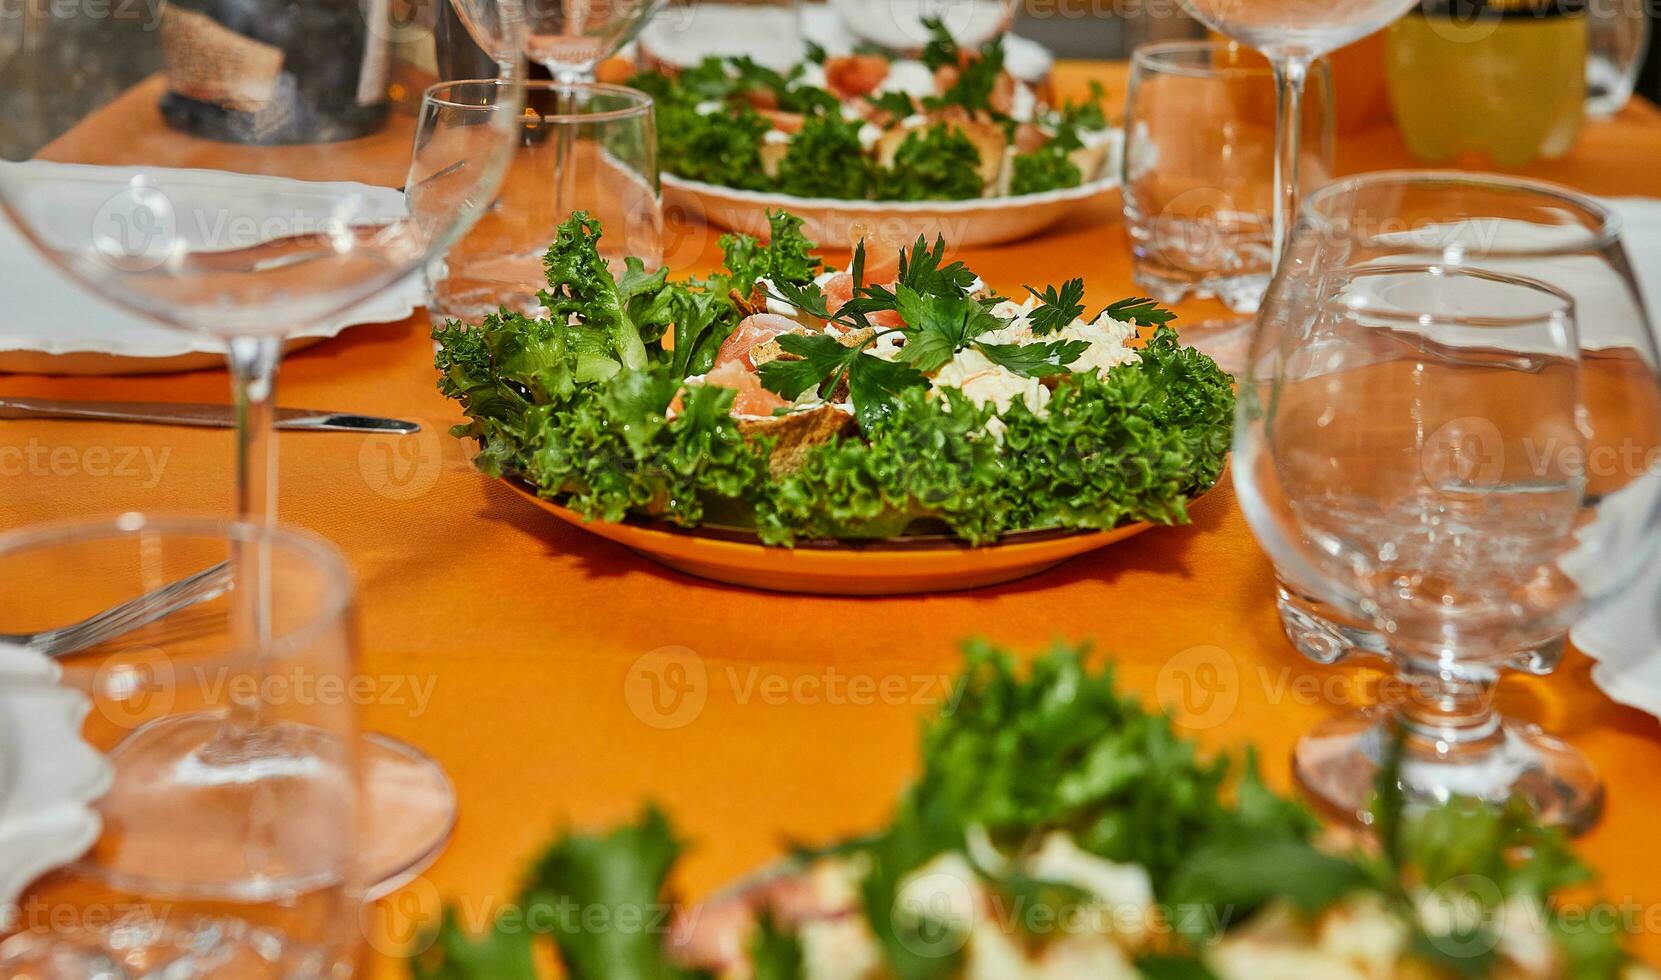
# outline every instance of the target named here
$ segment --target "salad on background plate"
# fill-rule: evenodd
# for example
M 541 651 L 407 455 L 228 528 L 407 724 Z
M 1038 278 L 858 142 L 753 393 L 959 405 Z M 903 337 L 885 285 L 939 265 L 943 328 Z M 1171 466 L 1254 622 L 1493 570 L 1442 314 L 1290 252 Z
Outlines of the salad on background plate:
M 812 45 L 809 60 L 782 71 L 747 57 L 707 57 L 694 66 L 666 66 L 633 76 L 629 84 L 654 96 L 665 188 L 695 202 L 707 218 L 725 227 L 760 233 L 762 210 L 783 207 L 805 217 L 810 235 L 829 241 L 845 241 L 847 220 L 880 217 L 907 225 L 906 240 L 925 230 L 949 229 L 960 246 L 1005 241 L 1031 234 L 1064 214 L 1068 205 L 1116 187 L 1122 139 L 1101 108 L 1105 92 L 1094 86 L 1088 100 L 1050 106 L 1041 86 L 1017 78 L 1007 70 L 1001 36 L 973 50 L 960 46 L 939 20 L 927 20 L 933 36 L 914 59 L 871 50 L 832 55 Z
M 1137 297 L 1087 309 L 1082 279 L 1000 297 L 961 262 L 949 260 L 943 239 L 888 253 L 859 242 L 848 270 L 826 269 L 792 215 L 774 212 L 768 244 L 738 233 L 721 238 L 726 268 L 711 277 L 673 280 L 633 259 L 615 276 L 599 254 L 600 225 L 581 212 L 565 223 L 545 259 L 549 283 L 542 318 L 502 310 L 474 328 L 454 321 L 434 331 L 441 388 L 471 419 L 454 432 L 478 441 L 477 466 L 489 475 L 510 478 L 585 519 L 613 524 L 646 522 L 694 536 L 738 534 L 765 550 L 930 539 L 973 550 L 1011 543 L 1027 532 L 1059 535 L 1107 532 L 1141 523 L 1174 524 L 1188 521 L 1188 503 L 1218 481 L 1229 445 L 1233 406 L 1232 380 L 1204 355 L 1178 344 L 1169 312 Z
M 855 839 L 798 849 L 791 859 L 700 904 L 677 904 L 668 883 L 683 846 L 662 813 L 650 807 L 638 822 L 600 834 L 566 833 L 530 866 L 515 907 L 469 931 L 453 909 L 410 964 L 416 980 L 536 980 L 539 959 L 553 956 L 571 980 L 1222 980 L 1654 980 L 1657 974 L 1625 953 L 1623 916 L 1589 891 L 1592 875 L 1557 831 L 1539 826 L 1525 808 L 1457 799 L 1424 810 L 1406 808 L 1390 765 L 1382 773 L 1371 838 L 1363 841 L 1325 832 L 1302 806 L 1265 786 L 1252 760 L 1207 755 L 1116 687 L 1111 668 L 1092 670 L 1081 649 L 1059 647 L 1021 670 L 1001 651 L 973 642 L 954 709 L 933 720 L 922 736 L 920 776 L 900 796 L 889 824 Z

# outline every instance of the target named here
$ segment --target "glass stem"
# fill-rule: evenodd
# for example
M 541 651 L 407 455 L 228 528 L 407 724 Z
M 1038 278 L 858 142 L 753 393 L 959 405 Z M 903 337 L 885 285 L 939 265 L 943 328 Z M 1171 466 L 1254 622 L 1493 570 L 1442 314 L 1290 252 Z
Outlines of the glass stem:
M 554 136 L 556 141 L 554 166 L 553 195 L 554 213 L 557 221 L 562 222 L 570 215 L 575 198 L 576 168 L 575 155 L 579 125 L 559 124 Z M 593 68 L 548 65 L 550 73 L 558 85 L 570 87 L 594 83 Z M 564 88 L 555 91 L 554 112 L 565 117 L 576 115 L 579 108 L 579 99 L 570 91 Z
M 1300 183 L 1303 97 L 1311 62 L 1304 56 L 1277 55 L 1272 60 L 1276 89 L 1276 148 L 1274 172 L 1275 194 L 1273 205 L 1273 251 L 1271 263 L 1272 270 L 1277 270 L 1290 236 L 1292 224 L 1296 219 L 1301 187 Z
M 281 339 L 274 337 L 241 337 L 230 340 L 229 358 L 237 420 L 237 519 L 257 524 L 272 524 L 276 518 L 276 462 L 275 391 L 278 366 L 282 352 Z
M 275 388 L 283 341 L 277 337 L 240 337 L 230 340 L 229 361 L 237 419 L 237 473 L 236 496 L 237 518 L 259 528 L 269 528 L 276 522 L 277 436 L 275 425 Z M 232 552 L 234 591 L 233 623 L 241 649 L 262 659 L 269 649 L 272 636 L 272 577 L 270 547 L 263 534 L 236 543 Z M 228 729 L 252 731 L 259 727 L 260 705 L 255 701 L 234 703 Z
M 1501 746 L 1505 736 L 1493 705 L 1497 673 L 1487 666 L 1469 663 L 1450 664 L 1433 657 L 1408 656 L 1396 656 L 1398 677 L 1403 685 L 1403 696 L 1396 712 L 1396 721 L 1405 746 L 1407 759 L 1446 765 L 1469 765 Z

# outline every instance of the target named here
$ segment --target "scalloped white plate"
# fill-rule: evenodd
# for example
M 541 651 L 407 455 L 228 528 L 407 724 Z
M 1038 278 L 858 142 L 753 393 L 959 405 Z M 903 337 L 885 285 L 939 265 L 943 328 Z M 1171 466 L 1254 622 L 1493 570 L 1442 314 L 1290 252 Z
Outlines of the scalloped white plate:
M 1031 237 L 1066 217 L 1082 203 L 1116 191 L 1119 186 L 1117 148 L 1102 169 L 1108 175 L 1072 188 L 1019 196 L 948 201 L 880 201 L 798 197 L 792 195 L 734 189 L 663 174 L 662 179 L 667 206 L 677 206 L 715 226 L 767 238 L 767 210 L 786 209 L 804 219 L 804 233 L 809 239 L 835 249 L 850 241 L 852 224 L 860 222 L 881 240 L 893 244 L 909 244 L 921 234 L 930 240 L 940 234 L 955 247 L 965 248 L 1001 244 Z
M 23 889 L 42 873 L 79 858 L 95 841 L 102 825 L 91 804 L 108 789 L 112 774 L 108 761 L 81 738 L 81 725 L 91 705 L 82 693 L 58 685 L 58 666 L 41 654 L 14 645 L 0 644 L 0 930 L 6 929 L 5 909 L 13 908 Z
M 27 285 L 7 290 L 7 304 L 0 312 L 0 372 L 85 375 L 159 373 L 223 367 L 225 346 L 220 338 L 169 328 L 135 312 L 113 304 L 48 261 L 0 211 L 0 283 Z M 419 273 L 414 273 L 348 310 L 292 335 L 290 350 L 335 336 L 353 325 L 400 321 L 425 302 L 425 285 Z M 224 209 L 227 219 L 262 216 L 250 210 L 253 197 L 246 189 L 268 184 L 278 178 L 208 171 L 192 172 L 195 187 L 204 200 Z M 357 213 L 390 220 L 404 212 L 402 191 L 348 182 L 322 182 L 311 185 L 339 198 L 352 200 Z M 14 166 L 8 173 L 12 180 L 69 181 L 87 168 L 81 165 L 34 162 Z M 138 173 L 135 168 L 98 168 L 109 171 L 111 180 Z

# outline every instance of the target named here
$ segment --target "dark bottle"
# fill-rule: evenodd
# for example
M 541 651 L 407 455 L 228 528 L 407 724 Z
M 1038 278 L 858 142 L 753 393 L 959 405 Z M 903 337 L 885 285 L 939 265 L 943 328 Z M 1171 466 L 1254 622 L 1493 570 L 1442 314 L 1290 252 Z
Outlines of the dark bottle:
M 494 78 L 498 76 L 499 69 L 490 56 L 474 41 L 462 17 L 450 0 L 438 0 L 438 9 L 434 33 L 438 74 L 441 81 L 447 81 Z M 552 77 L 548 70 L 532 60 L 527 65 L 526 77 L 531 80 L 546 80 Z
M 247 144 L 324 143 L 361 137 L 379 129 L 387 117 L 386 80 L 389 56 L 386 0 L 191 0 L 168 0 L 162 22 L 164 60 L 169 89 L 160 104 L 161 113 L 169 125 L 205 138 Z

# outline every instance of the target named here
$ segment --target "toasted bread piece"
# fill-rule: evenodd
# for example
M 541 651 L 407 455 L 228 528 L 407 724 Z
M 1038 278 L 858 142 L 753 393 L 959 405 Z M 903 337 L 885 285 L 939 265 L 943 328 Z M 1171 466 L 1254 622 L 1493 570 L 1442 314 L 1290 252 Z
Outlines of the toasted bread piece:
M 790 354 L 784 351 L 775 338 L 750 348 L 750 357 L 751 363 L 758 368 L 763 364 L 782 359 L 787 360 L 799 359 L 796 355 Z
M 1004 166 L 1007 141 L 1003 128 L 996 123 L 978 121 L 957 124 L 957 128 L 964 133 L 975 146 L 979 153 L 981 162 L 979 173 L 984 188 L 994 187 Z
M 740 432 L 748 439 L 767 438 L 773 442 L 769 461 L 769 472 L 775 477 L 787 475 L 800 469 L 808 452 L 813 448 L 851 430 L 854 424 L 854 417 L 843 409 L 827 404 L 814 409 L 770 418 L 741 417 L 736 420 Z
M 729 298 L 741 314 L 741 319 L 758 313 L 768 312 L 766 292 L 759 282 L 752 286 L 750 294 L 746 296 L 735 289 L 729 291 Z
M 1068 157 L 1079 170 L 1083 182 L 1089 182 L 1103 176 L 1102 171 L 1109 155 L 1110 145 L 1104 142 L 1095 146 L 1084 146 L 1069 152 Z
M 780 166 L 791 146 L 790 142 L 782 142 L 763 139 L 760 148 L 760 158 L 763 171 L 765 175 L 771 178 L 777 178 Z

